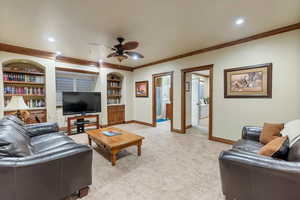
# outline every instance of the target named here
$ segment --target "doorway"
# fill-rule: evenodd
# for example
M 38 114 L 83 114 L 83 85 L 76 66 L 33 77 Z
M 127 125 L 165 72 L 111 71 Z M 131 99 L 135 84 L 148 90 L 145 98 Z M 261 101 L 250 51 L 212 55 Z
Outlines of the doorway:
M 153 91 L 152 89 L 153 94 L 152 97 L 153 107 L 152 111 L 153 115 L 152 123 L 153 127 L 159 127 L 166 130 L 173 130 L 173 72 L 164 72 L 166 73 L 155 74 L 154 73 L 152 77 Z
M 210 140 L 212 139 L 212 114 L 213 108 L 212 99 L 213 91 L 213 65 L 203 66 L 190 68 L 182 70 L 182 96 L 181 119 L 182 117 L 181 126 L 181 132 L 185 134 L 187 129 L 192 128 L 191 132 L 195 130 L 201 134 L 207 135 Z
M 188 112 L 189 110 L 190 115 L 190 122 L 185 122 L 188 124 L 188 128 L 192 128 L 198 132 L 202 134 L 208 135 L 209 119 L 209 84 L 209 70 L 202 70 L 204 71 L 199 71 L 191 72 L 186 74 L 187 77 L 190 77 L 190 83 L 191 81 L 190 88 L 190 98 L 187 100 L 190 101 L 190 105 L 188 108 L 188 104 L 186 104 L 187 108 L 186 108 Z

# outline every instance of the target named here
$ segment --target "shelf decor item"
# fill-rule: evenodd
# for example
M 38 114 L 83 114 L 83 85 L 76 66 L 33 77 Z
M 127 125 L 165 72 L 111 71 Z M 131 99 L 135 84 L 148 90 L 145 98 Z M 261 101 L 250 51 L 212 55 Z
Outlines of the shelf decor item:
M 148 85 L 148 81 L 138 81 L 140 82 L 136 82 L 135 85 L 135 89 L 136 97 L 147 97 L 149 96 Z
M 26 111 L 30 108 L 26 105 L 22 96 L 12 96 L 11 100 L 10 101 L 6 107 L 5 109 L 8 110 L 16 110 L 16 112 L 14 114 L 20 119 L 24 121 L 26 121 L 26 120 L 29 116 L 30 115 L 28 111 Z
M 238 68 L 224 69 L 224 98 L 272 98 L 272 63 L 263 64 Z

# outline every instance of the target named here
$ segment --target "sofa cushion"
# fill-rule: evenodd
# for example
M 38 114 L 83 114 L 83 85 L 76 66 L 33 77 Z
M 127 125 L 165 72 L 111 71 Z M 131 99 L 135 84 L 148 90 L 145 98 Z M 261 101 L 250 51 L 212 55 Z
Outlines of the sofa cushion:
M 16 127 L 9 125 L 2 125 L 0 129 L 0 157 L 23 157 L 27 156 L 32 155 L 32 149 L 29 141 L 27 137 L 23 134 Z
M 262 144 L 266 144 L 270 142 L 274 139 L 275 139 L 279 136 L 281 136 L 280 131 L 283 129 L 284 125 L 285 124 L 276 124 L 264 123 L 263 129 L 261 134 L 260 135 L 260 141 Z
M 277 158 L 286 160 L 288 155 L 289 149 L 289 140 L 287 136 L 283 136 L 285 137 L 279 137 L 273 140 L 264 146 L 260 149 L 259 154 L 262 155 Z
M 24 136 L 28 142 L 29 143 L 30 143 L 30 139 L 29 134 L 30 134 L 28 130 L 25 126 L 23 126 L 18 123 L 17 123 L 14 121 L 7 119 L 2 119 L 4 120 L 0 120 L 0 127 L 3 126 L 11 126 L 15 128 L 20 134 L 24 135 Z
M 66 145 L 73 144 L 75 143 L 71 138 L 67 136 L 62 133 L 49 133 L 51 134 L 46 134 L 41 136 L 37 139 L 34 139 L 31 144 L 32 144 L 34 150 L 34 154 L 38 154 L 43 152 L 52 150 Z
M 2 118 L 4 120 L 9 120 L 14 122 L 22 126 L 23 126 L 26 124 L 16 116 L 14 115 L 8 115 Z
M 36 145 L 36 144 L 51 140 L 55 138 L 67 137 L 66 136 L 64 132 L 55 132 L 51 133 L 37 136 L 31 138 L 31 143 L 32 145 Z
M 236 149 L 244 151 L 251 153 L 253 153 L 257 154 L 259 151 L 263 146 L 264 145 L 260 143 L 255 141 L 249 140 L 239 139 L 241 140 L 239 140 L 233 145 L 233 149 Z

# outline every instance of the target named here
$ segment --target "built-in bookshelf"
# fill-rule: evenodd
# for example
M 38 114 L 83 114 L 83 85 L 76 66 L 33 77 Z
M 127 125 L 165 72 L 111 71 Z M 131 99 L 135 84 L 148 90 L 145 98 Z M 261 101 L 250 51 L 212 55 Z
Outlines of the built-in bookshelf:
M 121 104 L 121 100 L 122 96 L 121 94 L 122 88 L 122 77 L 119 76 L 115 74 L 108 74 L 107 77 L 107 103 L 108 105 L 115 104 Z
M 30 63 L 17 62 L 15 63 L 10 63 L 3 66 L 3 86 L 4 102 L 5 108 L 10 101 L 12 96 L 23 96 L 24 101 L 29 108 L 28 112 L 29 111 L 31 115 L 31 119 L 27 123 L 46 122 L 46 104 L 45 77 L 45 73 L 44 69 L 40 67 Z M 5 114 L 10 114 L 14 112 L 13 110 L 5 110 Z

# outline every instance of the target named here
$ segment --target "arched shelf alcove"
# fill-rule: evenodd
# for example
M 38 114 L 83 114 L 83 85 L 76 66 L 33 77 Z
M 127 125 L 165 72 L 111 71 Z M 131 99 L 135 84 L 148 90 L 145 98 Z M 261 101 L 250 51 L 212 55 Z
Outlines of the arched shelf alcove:
M 112 125 L 125 123 L 125 105 L 121 105 L 123 104 L 122 93 L 122 89 L 123 79 L 124 79 L 123 75 L 117 72 L 112 72 L 107 75 L 107 115 L 108 125 Z
M 114 104 L 116 105 L 121 104 L 122 100 L 122 86 L 123 78 L 122 74 L 121 74 L 117 72 L 112 72 L 107 75 L 107 104 L 110 105 Z
M 37 62 L 31 60 L 21 59 L 12 59 L 2 63 L 3 77 L 4 110 L 4 114 L 7 115 L 14 113 L 16 110 L 6 108 L 13 96 L 22 96 L 24 101 L 28 108 L 28 111 L 30 114 L 25 123 L 33 123 L 46 122 L 46 106 L 45 67 Z

